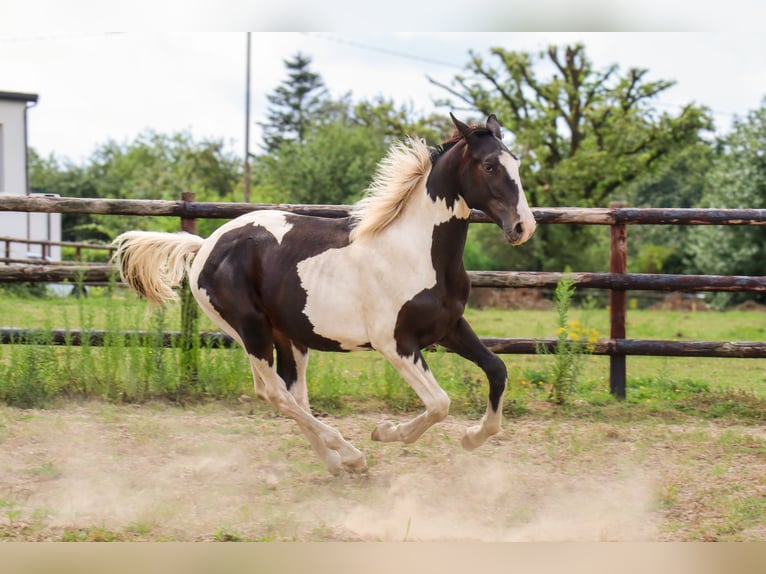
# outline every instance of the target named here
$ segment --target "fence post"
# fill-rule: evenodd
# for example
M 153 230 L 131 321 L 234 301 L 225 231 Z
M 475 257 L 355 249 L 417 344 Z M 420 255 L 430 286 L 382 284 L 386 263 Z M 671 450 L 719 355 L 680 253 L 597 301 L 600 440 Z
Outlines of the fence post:
M 198 309 L 189 287 L 188 278 L 184 278 L 181 288 L 181 378 L 179 386 L 179 398 L 185 398 L 196 388 L 198 381 L 199 357 Z M 188 233 L 197 234 L 197 222 L 195 218 L 182 215 L 181 220 L 181 230 Z M 182 192 L 181 196 L 182 202 L 195 202 L 195 194 L 191 192 Z
M 627 226 L 623 223 L 614 223 L 611 227 L 610 258 L 610 273 L 615 274 L 624 274 L 627 270 Z M 612 340 L 626 339 L 626 324 L 627 294 L 625 290 L 612 287 L 610 291 L 610 336 Z M 614 396 L 623 400 L 626 396 L 626 356 L 622 354 L 611 354 L 610 359 L 610 392 Z M 618 202 L 610 203 L 610 208 L 614 209 L 626 207 L 626 203 Z

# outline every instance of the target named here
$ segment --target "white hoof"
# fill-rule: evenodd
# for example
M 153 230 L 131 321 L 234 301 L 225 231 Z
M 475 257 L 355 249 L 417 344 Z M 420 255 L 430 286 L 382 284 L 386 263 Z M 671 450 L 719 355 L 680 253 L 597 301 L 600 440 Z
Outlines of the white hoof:
M 392 421 L 384 420 L 377 425 L 371 436 L 372 440 L 383 442 L 390 442 L 399 440 L 398 434 L 396 430 L 397 427 Z

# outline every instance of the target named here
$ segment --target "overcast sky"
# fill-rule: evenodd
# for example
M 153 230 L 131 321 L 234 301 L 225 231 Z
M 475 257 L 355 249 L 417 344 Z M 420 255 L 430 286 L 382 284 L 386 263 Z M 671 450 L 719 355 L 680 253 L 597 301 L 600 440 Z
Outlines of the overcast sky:
M 77 162 L 85 161 L 97 146 L 111 140 L 128 143 L 146 128 L 166 133 L 188 130 L 197 138 L 210 137 L 223 139 L 231 150 L 241 154 L 244 146 L 246 33 L 80 33 L 32 32 L 0 34 L 0 90 L 39 93 L 39 103 L 29 111 L 29 145 L 45 155 L 51 154 Z M 342 33 L 255 32 L 252 36 L 252 117 L 251 150 L 259 151 L 260 131 L 255 123 L 265 119 L 268 95 L 286 76 L 284 61 L 300 51 L 313 59 L 312 69 L 320 74 L 333 97 L 350 92 L 354 101 L 382 95 L 400 104 L 411 103 L 418 112 L 434 111 L 433 100 L 448 94 L 427 81 L 426 75 L 447 83 L 467 64 L 469 49 L 485 55 L 493 45 L 512 50 L 539 50 L 550 44 L 582 42 L 597 67 L 618 63 L 624 71 L 630 67 L 649 68 L 649 79 L 670 79 L 678 82 L 659 99 L 660 109 L 673 111 L 691 101 L 711 107 L 719 133 L 729 129 L 733 118 L 758 107 L 766 94 L 766 33 L 745 30 L 736 32 L 656 33 L 525 33 L 521 32 L 465 33 Z

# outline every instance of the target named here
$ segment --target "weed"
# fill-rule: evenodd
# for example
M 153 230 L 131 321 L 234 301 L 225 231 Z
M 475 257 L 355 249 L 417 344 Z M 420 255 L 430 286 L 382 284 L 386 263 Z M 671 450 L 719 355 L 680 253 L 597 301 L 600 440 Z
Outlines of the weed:
M 2 499 L 0 499 L 0 507 L 7 518 L 10 526 L 13 527 L 16 522 L 22 515 L 22 511 L 16 508 L 16 503 L 13 501 Z
M 407 520 L 405 532 L 403 540 L 405 542 L 409 541 L 408 540 L 411 529 L 412 522 L 412 518 L 410 515 Z
M 547 379 L 549 384 L 549 400 L 557 404 L 565 404 L 576 391 L 579 378 L 582 371 L 584 357 L 590 354 L 593 348 L 593 344 L 598 340 L 598 331 L 591 329 L 587 329 L 578 321 L 569 321 L 569 315 L 570 307 L 575 290 L 573 279 L 565 276 L 558 283 L 554 295 L 557 317 L 557 336 L 553 353 L 553 362 Z M 538 345 L 538 351 L 547 354 L 547 349 L 542 345 Z M 542 376 L 538 382 L 542 382 Z
M 121 541 L 125 539 L 124 535 L 101 526 L 78 529 L 64 529 L 61 540 L 64 542 L 108 542 Z
M 241 535 L 235 531 L 230 530 L 225 528 L 222 528 L 215 531 L 213 535 L 213 540 L 220 542 L 241 542 L 243 539 Z
M 53 480 L 62 476 L 63 471 L 50 462 L 46 462 L 41 465 L 28 469 L 27 473 L 32 476 L 42 478 L 48 480 Z

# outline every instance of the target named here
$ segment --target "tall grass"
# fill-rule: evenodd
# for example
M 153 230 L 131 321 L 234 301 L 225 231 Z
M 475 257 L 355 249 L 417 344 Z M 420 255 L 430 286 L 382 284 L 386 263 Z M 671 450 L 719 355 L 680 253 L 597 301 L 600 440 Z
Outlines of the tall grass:
M 189 388 L 187 354 L 179 348 L 163 348 L 162 330 L 178 330 L 179 308 L 148 310 L 144 303 L 136 304 L 135 298 L 115 288 L 90 288 L 88 296 L 76 299 L 30 298 L 17 294 L 3 293 L 3 323 L 7 326 L 38 328 L 43 332 L 58 328 L 87 331 L 109 329 L 103 346 L 92 346 L 86 336 L 79 347 L 67 339 L 64 345 L 53 346 L 50 337 L 41 336 L 34 340 L 0 347 L 0 399 L 8 404 L 23 407 L 45 406 L 58 397 L 97 397 L 116 402 L 138 402 L 158 398 L 179 402 L 212 398 L 233 398 L 252 388 L 250 375 L 243 353 L 238 349 L 196 348 L 199 355 L 198 383 Z M 126 338 L 119 334 L 126 330 L 144 330 L 154 334 L 148 345 L 137 336 Z
M 150 310 L 146 304 L 122 289 L 113 287 L 91 288 L 87 297 L 34 297 L 0 290 L 0 325 L 49 330 L 56 328 L 88 330 L 107 329 L 116 333 L 107 337 L 104 346 L 63 344 L 55 347 L 45 333 L 30 344 L 0 345 L 0 401 L 24 408 L 47 406 L 62 398 L 98 398 L 115 402 L 140 402 L 157 399 L 183 403 L 212 399 L 235 400 L 242 395 L 254 396 L 251 374 L 242 349 L 211 349 L 197 342 L 198 370 L 190 375 L 188 356 L 182 349 L 162 347 L 162 330 L 178 330 L 182 322 L 180 305 Z M 704 396 L 710 413 L 716 405 L 710 398 L 716 393 L 730 393 L 716 403 L 730 406 L 715 412 L 745 412 L 735 407 L 744 401 L 757 419 L 762 399 L 766 397 L 766 366 L 762 360 L 698 359 L 630 357 L 627 406 L 653 410 L 671 408 L 693 413 Z M 311 404 L 316 410 L 330 412 L 369 410 L 407 411 L 420 408 L 420 401 L 395 370 L 378 353 L 311 353 L 308 375 Z M 699 313 L 630 311 L 628 335 L 639 338 L 704 338 L 724 340 L 756 340 L 764 338 L 763 312 Z M 497 336 L 591 338 L 596 331 L 606 332 L 609 318 L 606 310 L 568 307 L 565 315 L 552 311 L 530 311 L 468 310 L 467 317 L 481 336 Z M 485 374 L 476 366 L 451 353 L 441 351 L 424 353 L 428 365 L 452 399 L 452 412 L 474 416 L 484 411 L 488 389 Z M 532 356 L 503 355 L 510 372 L 506 414 L 521 415 L 536 402 L 551 400 L 557 357 L 553 354 Z M 578 354 L 577 384 L 567 397 L 568 404 L 612 405 L 613 401 L 608 391 L 608 358 Z M 155 334 L 149 345 L 135 337 L 127 340 L 115 332 L 140 329 Z M 203 315 L 199 320 L 199 330 L 217 330 Z

